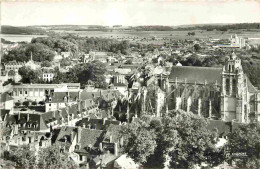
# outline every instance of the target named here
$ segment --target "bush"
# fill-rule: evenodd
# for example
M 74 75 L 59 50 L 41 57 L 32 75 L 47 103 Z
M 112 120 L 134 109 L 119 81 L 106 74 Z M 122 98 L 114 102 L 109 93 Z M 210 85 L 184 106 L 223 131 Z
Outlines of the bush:
M 40 105 L 44 105 L 46 103 L 44 101 L 40 101 L 39 103 Z
M 16 102 L 15 105 L 16 106 L 18 107 L 22 104 L 20 102 Z
M 35 102 L 34 100 L 32 103 L 33 106 L 36 106 L 37 104 L 36 100 Z
M 28 107 L 29 105 L 29 101 L 24 101 L 23 104 L 24 106 Z

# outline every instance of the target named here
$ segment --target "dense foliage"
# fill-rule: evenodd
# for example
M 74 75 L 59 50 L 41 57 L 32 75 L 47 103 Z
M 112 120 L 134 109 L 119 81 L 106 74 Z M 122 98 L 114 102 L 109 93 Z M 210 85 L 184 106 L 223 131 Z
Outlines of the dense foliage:
M 60 152 L 60 150 L 59 146 L 54 145 L 49 147 L 40 149 L 36 154 L 36 151 L 32 150 L 29 145 L 25 145 L 27 146 L 20 146 L 16 149 L 9 152 L 6 152 L 5 157 L 8 160 L 15 162 L 15 164 L 17 168 L 38 169 L 42 168 L 49 169 L 47 168 L 56 169 L 63 168 L 68 169 L 77 168 L 75 164 L 69 157 L 67 153 L 64 153 Z
M 30 26 L 24 27 L 16 27 L 12 26 L 2 25 L 1 28 L 1 33 L 4 34 L 25 34 L 29 35 L 36 34 L 45 34 L 46 32 L 42 29 L 37 28 L 33 27 L 28 27 Z
M 179 111 L 177 112 L 172 112 L 161 119 L 152 119 L 148 117 L 143 117 L 141 121 L 134 122 L 123 127 L 122 134 L 127 140 L 124 146 L 124 151 L 137 162 L 142 164 L 147 167 L 161 168 L 165 167 L 176 168 L 192 168 L 196 165 L 201 165 L 202 163 L 206 163 L 211 166 L 217 165 L 223 161 L 223 150 L 215 148 L 217 134 L 207 129 L 207 123 L 204 119 L 183 111 Z M 150 146 L 146 145 L 150 144 Z
M 229 134 L 228 139 L 228 144 L 226 145 L 229 149 L 231 154 L 229 155 L 231 156 L 227 156 L 227 160 L 228 160 L 232 159 L 236 161 L 236 166 L 240 168 L 242 167 L 245 168 L 252 168 L 259 169 L 260 167 L 260 129 L 259 125 L 255 124 L 249 124 L 245 125 L 240 125 L 238 129 L 237 129 L 233 132 Z M 234 153 L 244 153 L 246 154 L 246 158 L 238 158 L 234 159 L 235 158 L 231 155 Z

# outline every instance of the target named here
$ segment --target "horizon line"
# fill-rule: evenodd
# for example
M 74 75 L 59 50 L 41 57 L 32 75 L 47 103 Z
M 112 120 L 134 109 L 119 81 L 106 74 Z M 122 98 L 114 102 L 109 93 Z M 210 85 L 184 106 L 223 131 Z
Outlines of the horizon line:
M 119 24 L 111 25 L 106 25 L 90 24 L 72 24 L 53 24 L 37 25 L 6 25 L 4 24 L 0 26 L 4 26 L 21 27 L 28 27 L 45 26 L 98 26 L 111 27 L 119 25 L 123 27 L 127 26 L 130 27 L 147 26 L 167 26 L 171 27 L 186 26 L 190 26 L 207 25 L 225 25 L 242 24 L 260 24 L 260 22 L 238 22 L 234 23 L 203 23 L 189 24 L 173 25 L 160 25 L 155 24 L 139 25 L 123 25 Z

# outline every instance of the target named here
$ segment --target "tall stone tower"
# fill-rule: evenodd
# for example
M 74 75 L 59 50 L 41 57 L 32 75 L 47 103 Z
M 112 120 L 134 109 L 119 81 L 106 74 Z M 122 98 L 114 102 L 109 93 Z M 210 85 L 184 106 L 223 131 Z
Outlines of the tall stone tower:
M 222 120 L 229 121 L 231 121 L 235 119 L 239 122 L 247 122 L 247 115 L 248 117 L 247 109 L 248 109 L 246 104 L 247 100 L 246 80 L 247 80 L 244 75 L 241 63 L 241 60 L 236 56 L 234 52 L 232 54 L 226 63 L 223 68 L 222 75 L 222 81 L 221 102 L 221 116 Z

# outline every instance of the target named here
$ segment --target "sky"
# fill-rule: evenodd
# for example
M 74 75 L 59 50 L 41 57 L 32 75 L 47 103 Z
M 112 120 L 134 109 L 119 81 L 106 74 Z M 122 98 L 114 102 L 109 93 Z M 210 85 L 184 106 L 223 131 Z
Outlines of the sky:
M 260 22 L 260 1 L 240 0 L 193 0 L 196 2 L 191 2 L 192 0 L 110 0 L 35 0 L 38 2 L 32 2 L 32 0 L 3 0 L 0 11 L 1 13 L 1 24 L 4 25 L 23 26 L 34 25 L 64 25 L 68 24 L 73 25 L 103 25 L 107 26 L 118 25 L 130 26 L 145 25 L 166 25 L 171 26 L 193 24 L 220 23 L 245 23 Z

